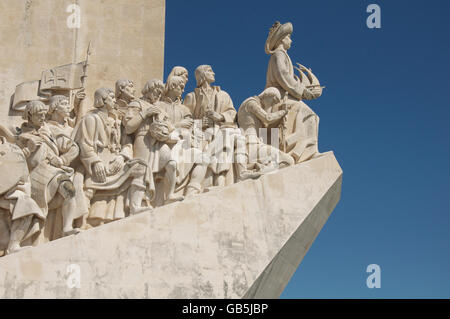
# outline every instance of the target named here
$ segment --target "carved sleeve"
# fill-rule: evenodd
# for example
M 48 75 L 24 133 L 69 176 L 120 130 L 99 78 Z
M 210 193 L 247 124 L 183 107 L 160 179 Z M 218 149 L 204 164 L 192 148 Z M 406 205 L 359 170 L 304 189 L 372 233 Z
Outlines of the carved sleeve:
M 80 149 L 80 156 L 81 160 L 87 171 L 89 175 L 92 175 L 92 166 L 94 163 L 101 162 L 101 160 L 98 156 L 96 150 L 96 134 L 98 129 L 96 123 L 95 117 L 87 115 L 83 118 L 81 122 L 77 133 L 75 139 Z
M 299 82 L 289 71 L 288 66 L 289 62 L 283 51 L 276 51 L 271 57 L 270 62 L 273 65 L 272 72 L 274 72 L 273 76 L 274 76 L 278 84 L 292 96 L 298 99 L 302 99 L 304 89 L 305 89 L 304 85 Z
M 182 106 L 182 110 L 183 116 L 182 114 L 183 119 L 186 119 L 193 118 L 193 115 L 190 109 L 184 105 L 180 105 Z
M 228 93 L 224 91 L 220 91 L 220 102 L 219 102 L 221 105 L 220 109 L 220 113 L 224 118 L 224 122 L 229 123 L 234 123 L 236 118 L 237 111 L 234 107 L 232 100 Z
M 70 165 L 74 159 L 75 160 L 78 155 L 79 155 L 80 151 L 78 146 L 76 143 L 72 142 L 67 152 L 62 155 L 61 158 L 62 159 L 65 166 L 70 166 Z
M 28 160 L 30 164 L 31 167 L 34 168 L 40 164 L 42 162 L 46 160 L 50 160 L 51 158 L 49 155 L 49 151 L 45 143 L 37 142 L 38 146 L 39 145 L 36 151 L 32 153 L 31 154 Z
M 125 160 L 128 160 L 133 159 L 133 140 L 131 136 L 127 134 L 126 133 L 124 128 L 121 133 L 121 142 L 122 148 L 120 154 L 121 155 L 123 156 Z
M 196 103 L 195 93 L 193 92 L 190 93 L 186 95 L 188 96 L 186 96 L 183 104 L 189 109 L 192 114 L 194 114 Z
M 125 133 L 127 134 L 131 134 L 135 132 L 139 127 L 144 119 L 142 116 L 140 107 L 134 106 L 130 104 L 125 115 L 123 122 L 123 124 L 125 128 Z
M 280 119 L 279 115 L 278 117 L 278 112 L 272 113 L 267 113 L 256 101 L 252 100 L 250 101 L 249 101 L 246 107 L 247 107 L 247 111 L 253 114 L 266 126 Z

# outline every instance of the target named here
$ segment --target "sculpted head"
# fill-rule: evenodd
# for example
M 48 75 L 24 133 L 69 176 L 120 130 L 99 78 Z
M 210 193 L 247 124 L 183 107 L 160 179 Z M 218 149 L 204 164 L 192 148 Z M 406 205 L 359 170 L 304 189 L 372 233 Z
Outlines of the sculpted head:
M 128 102 L 129 102 L 135 98 L 135 89 L 133 81 L 126 79 L 120 79 L 116 81 L 115 88 L 115 97 L 118 99 L 122 99 Z
M 287 34 L 289 35 L 285 36 L 281 42 L 281 44 L 285 50 L 289 50 L 292 44 L 291 34 Z
M 177 76 L 173 76 L 173 77 L 168 78 L 165 88 L 165 95 L 174 101 L 174 100 L 178 99 L 181 99 L 181 97 L 184 91 L 185 86 L 184 79 L 181 77 Z
M 169 75 L 168 74 L 168 78 L 175 76 L 179 76 L 183 78 L 185 83 L 185 86 L 188 81 L 188 73 L 187 69 L 181 66 L 175 66 L 171 71 Z
M 271 107 L 276 105 L 280 103 L 281 101 L 281 95 L 278 89 L 274 87 L 270 87 L 266 89 L 259 95 L 259 97 L 265 108 Z
M 64 119 L 70 117 L 70 113 L 72 110 L 70 103 L 69 98 L 63 95 L 55 95 L 50 98 L 49 105 L 48 115 L 52 117 L 53 118 L 57 117 L 64 118 Z
M 26 106 L 25 111 L 23 115 L 23 118 L 30 124 L 36 128 L 39 128 L 45 124 L 46 117 L 48 110 L 48 108 L 43 102 L 39 101 L 30 101 Z
M 209 84 L 215 82 L 215 74 L 212 69 L 213 68 L 209 65 L 201 65 L 196 68 L 195 73 L 196 80 L 197 84 L 197 88 L 198 87 L 202 86 L 205 82 Z
M 115 108 L 116 102 L 115 94 L 114 93 L 111 89 L 105 88 L 100 88 L 95 91 L 94 96 L 94 107 L 97 108 L 102 108 L 106 107 L 107 110 L 111 110 Z
M 265 44 L 265 50 L 267 54 L 273 54 L 276 49 L 281 47 L 288 51 L 292 44 L 291 35 L 293 32 L 293 25 L 289 22 L 282 24 L 277 21 L 271 28 Z
M 143 97 L 151 103 L 154 103 L 160 100 L 164 92 L 165 87 L 162 81 L 158 79 L 150 79 L 145 85 L 141 92 L 142 92 Z

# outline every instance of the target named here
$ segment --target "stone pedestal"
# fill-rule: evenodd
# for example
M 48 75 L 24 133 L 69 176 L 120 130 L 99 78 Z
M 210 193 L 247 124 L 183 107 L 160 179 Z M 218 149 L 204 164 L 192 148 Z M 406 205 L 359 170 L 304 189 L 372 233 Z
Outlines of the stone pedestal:
M 156 209 L 152 212 L 131 217 L 7 256 L 0 259 L 0 298 L 278 298 L 339 200 L 341 191 L 342 171 L 333 154 L 329 152 L 315 159 L 263 176 L 256 180 L 249 180 Z M 79 289 L 76 283 L 79 278 Z

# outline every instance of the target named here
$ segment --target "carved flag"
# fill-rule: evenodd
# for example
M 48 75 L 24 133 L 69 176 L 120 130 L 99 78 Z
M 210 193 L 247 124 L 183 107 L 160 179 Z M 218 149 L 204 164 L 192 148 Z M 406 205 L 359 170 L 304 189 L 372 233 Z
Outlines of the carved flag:
M 20 111 L 24 111 L 26 104 L 30 101 L 35 100 L 39 100 L 43 99 L 38 95 L 40 80 L 24 82 L 16 86 L 13 103 L 13 110 Z
M 58 90 L 67 90 L 80 89 L 82 86 L 82 78 L 84 74 L 84 61 L 76 64 L 70 64 L 57 67 L 49 70 L 43 71 L 41 78 L 40 91 L 45 91 L 57 89 Z
M 85 61 L 78 63 L 74 63 L 56 67 L 52 69 L 43 71 L 42 73 L 41 80 L 26 82 L 20 84 L 16 86 L 12 108 L 17 111 L 24 111 L 27 102 L 34 100 L 47 100 L 51 94 L 51 90 L 73 90 L 83 88 L 82 80 L 84 72 Z

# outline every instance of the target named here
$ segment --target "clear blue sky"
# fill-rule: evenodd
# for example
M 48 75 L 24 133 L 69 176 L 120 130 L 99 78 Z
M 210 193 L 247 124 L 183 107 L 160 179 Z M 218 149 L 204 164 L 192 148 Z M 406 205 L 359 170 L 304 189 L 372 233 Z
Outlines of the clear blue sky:
M 202 1 L 166 0 L 165 77 L 174 65 L 183 65 L 190 71 L 190 80 L 185 91 L 190 92 L 195 86 L 194 71 L 199 64 L 211 64 L 216 74 L 216 83 L 230 93 L 236 107 L 247 97 L 257 94 L 264 88 L 268 57 L 263 51 L 268 30 L 276 20 L 293 23 L 291 58 L 311 68 L 326 88 L 321 98 L 308 103 L 320 117 L 319 151 L 333 150 L 344 172 L 342 198 L 282 295 L 289 298 L 450 298 L 450 131 L 450 0 L 413 1 L 315 0 Z M 373 2 L 381 6 L 381 29 L 368 29 L 366 25 L 366 7 Z M 381 289 L 368 289 L 366 285 L 366 266 L 373 263 L 381 266 Z

